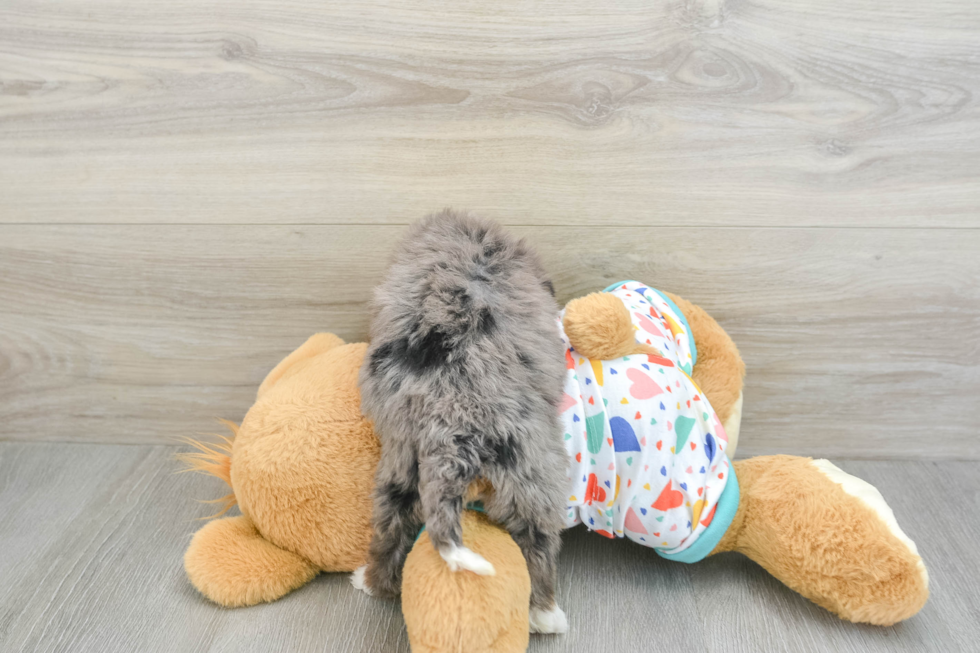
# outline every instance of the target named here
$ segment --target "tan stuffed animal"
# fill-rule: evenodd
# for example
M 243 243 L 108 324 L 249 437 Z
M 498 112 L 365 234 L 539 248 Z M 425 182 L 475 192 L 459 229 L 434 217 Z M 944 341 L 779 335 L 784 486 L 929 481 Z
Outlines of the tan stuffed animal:
M 363 564 L 370 536 L 371 490 L 380 447 L 368 421 L 360 414 L 357 376 L 367 345 L 345 343 L 331 334 L 317 334 L 281 362 L 260 385 L 256 401 L 226 446 L 196 445 L 202 452 L 183 456 L 192 467 L 224 479 L 234 490 L 225 500 L 229 508 L 236 500 L 243 515 L 213 520 L 195 535 L 185 555 L 185 567 L 193 585 L 210 599 L 224 606 L 245 606 L 276 599 L 308 582 L 319 572 L 350 572 Z M 927 572 L 912 542 L 900 530 L 889 508 L 875 488 L 824 461 L 788 456 L 763 456 L 734 462 L 741 492 L 736 516 L 713 553 L 736 550 L 750 557 L 789 587 L 849 621 L 889 625 L 914 615 L 928 599 Z M 524 651 L 528 644 L 529 578 L 521 552 L 509 535 L 476 512 L 464 513 L 464 544 L 491 562 L 498 573 L 492 577 L 450 572 L 423 532 L 406 561 L 403 580 L 402 607 L 413 652 Z M 692 375 L 729 432 L 729 454 L 733 457 L 740 423 L 743 366 L 735 345 L 719 325 L 699 307 L 671 295 L 691 326 L 699 353 Z M 636 345 L 628 335 L 629 315 L 596 293 L 569 303 L 564 327 L 576 350 L 593 359 L 625 356 Z

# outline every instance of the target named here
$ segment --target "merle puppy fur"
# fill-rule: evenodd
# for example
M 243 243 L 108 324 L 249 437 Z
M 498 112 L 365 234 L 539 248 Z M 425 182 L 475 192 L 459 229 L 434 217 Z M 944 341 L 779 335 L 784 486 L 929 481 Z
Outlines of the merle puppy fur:
M 399 593 L 403 563 L 424 523 L 434 545 L 455 571 L 451 552 L 462 550 L 487 566 L 479 568 L 463 562 L 458 567 L 492 575 L 493 567 L 478 555 L 462 548 L 460 517 L 468 487 L 480 485 L 493 487 L 482 497 L 489 518 L 507 529 L 524 553 L 532 581 L 531 612 L 555 610 L 556 564 L 563 521 L 566 458 L 556 407 L 561 396 L 564 365 L 552 288 L 534 251 L 490 221 L 447 210 L 416 223 L 399 245 L 384 283 L 376 291 L 370 346 L 361 373 L 362 409 L 373 421 L 383 448 L 376 476 L 372 537 L 365 580 L 370 592 L 387 596 Z

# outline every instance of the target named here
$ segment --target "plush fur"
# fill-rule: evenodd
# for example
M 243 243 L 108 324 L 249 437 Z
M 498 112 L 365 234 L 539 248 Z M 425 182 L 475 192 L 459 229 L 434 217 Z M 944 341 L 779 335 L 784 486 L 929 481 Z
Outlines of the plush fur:
M 320 571 L 351 571 L 364 563 L 370 536 L 372 479 L 381 449 L 369 421 L 360 413 L 357 375 L 367 347 L 364 343 L 347 344 L 332 334 L 316 334 L 279 364 L 262 383 L 255 403 L 244 418 L 228 448 L 203 445 L 203 451 L 183 457 L 190 468 L 217 476 L 231 485 L 234 492 L 221 500 L 231 505 L 237 502 L 243 516 L 220 519 L 207 524 L 193 539 L 185 557 L 185 568 L 192 583 L 207 597 L 222 605 L 239 606 L 274 600 L 305 583 Z
M 634 330 L 628 310 L 621 300 L 609 293 L 597 292 L 569 302 L 566 306 L 563 322 L 563 327 L 569 340 L 576 343 L 575 350 L 585 357 L 594 360 L 610 360 L 640 353 L 657 353 L 653 347 L 637 342 Z
M 303 557 L 274 545 L 262 536 L 247 516 L 237 516 L 210 522 L 195 534 L 185 555 L 184 564 L 189 579 L 204 594 L 216 602 L 229 607 L 241 607 L 274 600 L 310 581 L 319 571 L 317 566 Z
M 245 418 L 233 445 L 231 471 L 232 485 L 242 513 L 249 517 L 266 539 L 305 558 L 324 571 L 346 571 L 363 564 L 369 533 L 371 483 L 363 481 L 375 472 L 380 448 L 370 422 L 359 412 L 356 366 L 363 360 L 366 344 L 341 345 L 336 337 L 309 342 L 309 348 L 272 386 L 267 386 Z M 310 531 L 337 533 L 335 537 L 323 539 L 308 538 Z
M 463 517 L 463 544 L 493 563 L 497 573 L 493 578 L 451 573 L 439 555 L 435 555 L 427 534 L 423 533 L 418 543 L 409 554 L 405 562 L 402 605 L 413 653 L 498 653 L 526 650 L 529 642 L 528 606 L 530 595 L 530 578 L 520 549 L 506 533 L 490 523 L 484 515 L 467 510 Z M 480 619 L 473 619 L 470 615 L 480 615 Z
M 273 600 L 304 583 L 318 571 L 352 571 L 365 561 L 370 534 L 371 490 L 380 447 L 368 421 L 360 414 L 356 378 L 367 348 L 364 344 L 344 345 L 335 335 L 316 334 L 272 371 L 234 439 L 230 457 L 218 451 L 202 470 L 230 480 L 244 515 L 211 521 L 192 539 L 184 560 L 188 576 L 197 589 L 220 605 L 235 606 Z M 742 498 L 736 517 L 716 552 L 731 550 L 750 556 L 788 586 L 847 620 L 886 625 L 915 615 L 929 596 L 924 565 L 911 544 L 896 536 L 885 517 L 823 471 L 816 461 L 789 456 L 768 456 L 735 462 Z M 463 521 L 463 543 L 495 565 L 495 577 L 451 572 L 424 534 L 414 546 L 404 567 L 402 607 L 412 648 L 426 653 L 523 651 L 527 648 L 529 579 L 525 563 L 506 531 L 468 512 Z M 736 419 L 743 367 L 733 343 L 705 312 L 673 295 L 694 331 L 700 355 L 692 373 L 718 413 Z
M 844 619 L 886 626 L 908 618 L 918 612 L 929 598 L 928 579 L 920 556 L 894 534 L 874 510 L 823 474 L 810 458 L 784 456 L 762 456 L 735 462 L 736 473 L 742 490 L 738 511 L 726 534 L 713 553 L 737 551 L 751 558 L 789 587 Z
M 390 596 L 400 592 L 401 569 L 423 522 L 429 538 L 450 567 L 492 575 L 494 567 L 463 546 L 460 517 L 468 487 L 478 481 L 493 488 L 483 499 L 489 519 L 504 526 L 524 552 L 531 578 L 531 609 L 549 610 L 553 607 L 565 488 L 565 454 L 556 408 L 561 392 L 564 366 L 551 287 L 534 252 L 494 223 L 469 215 L 447 211 L 429 217 L 412 227 L 397 248 L 387 276 L 377 289 L 368 360 L 361 373 L 362 409 L 373 421 L 383 448 L 376 476 L 372 540 L 365 580 L 373 593 Z

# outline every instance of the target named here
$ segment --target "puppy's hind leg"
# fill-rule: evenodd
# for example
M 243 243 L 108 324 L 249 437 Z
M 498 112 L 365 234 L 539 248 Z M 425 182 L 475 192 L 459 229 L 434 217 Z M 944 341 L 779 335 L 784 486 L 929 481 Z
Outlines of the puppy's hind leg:
M 491 520 L 501 524 L 507 529 L 524 554 L 531 580 L 530 625 L 531 633 L 565 633 L 568 629 L 567 617 L 555 600 L 557 580 L 557 563 L 563 526 L 561 515 L 561 487 L 557 488 L 558 494 L 530 481 L 536 475 L 530 474 L 520 481 L 511 470 L 510 475 L 494 484 L 494 495 L 488 505 L 488 515 Z
M 461 516 L 463 497 L 469 484 L 478 476 L 480 465 L 479 457 L 464 437 L 455 437 L 452 442 L 434 447 L 420 462 L 420 477 L 421 499 L 426 528 L 433 544 L 452 571 L 466 570 L 481 575 L 495 575 L 494 566 L 479 554 L 463 546 L 462 541 Z
M 418 491 L 419 476 L 417 459 L 407 446 L 401 447 L 393 445 L 388 449 L 383 451 L 376 475 L 372 521 L 373 531 L 368 554 L 368 564 L 354 572 L 351 579 L 353 586 L 373 595 L 395 596 L 400 593 L 402 571 L 405 560 L 415 541 L 422 526 L 421 506 Z

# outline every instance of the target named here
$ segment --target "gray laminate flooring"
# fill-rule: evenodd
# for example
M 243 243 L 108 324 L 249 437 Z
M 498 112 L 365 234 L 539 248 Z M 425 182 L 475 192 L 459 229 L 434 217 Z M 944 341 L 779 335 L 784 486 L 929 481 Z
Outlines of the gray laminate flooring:
M 276 603 L 244 609 L 223 609 L 204 600 L 187 582 L 180 562 L 184 549 L 210 507 L 194 502 L 220 493 L 217 480 L 175 472 L 174 447 L 79 444 L 0 443 L 0 651 L 268 651 L 405 652 L 409 646 L 397 603 L 372 599 L 350 588 L 345 575 L 325 575 Z M 569 615 L 572 630 L 563 637 L 532 636 L 530 651 L 648 652 L 718 651 L 978 651 L 980 607 L 977 542 L 980 537 L 980 478 L 976 462 L 837 461 L 842 468 L 875 484 L 890 502 L 901 524 L 919 546 L 930 570 L 932 599 L 918 616 L 893 628 L 862 627 L 841 621 L 782 586 L 755 564 L 736 554 L 722 555 L 691 566 L 666 562 L 644 548 L 574 530 L 566 534 L 560 569 L 560 601 Z

